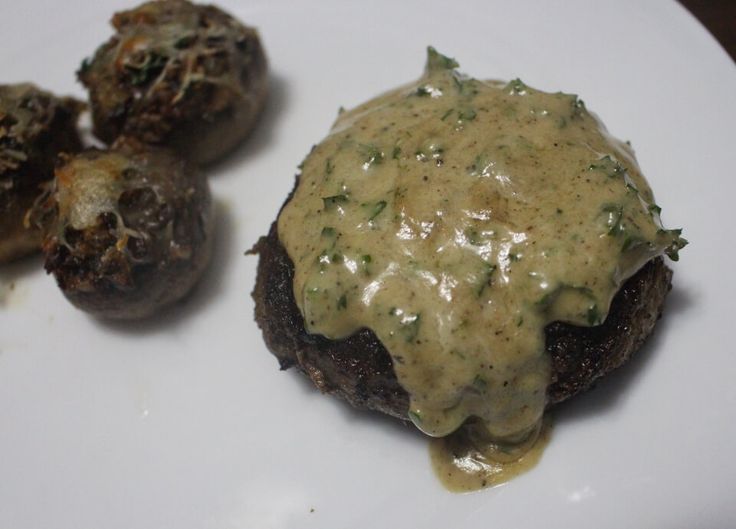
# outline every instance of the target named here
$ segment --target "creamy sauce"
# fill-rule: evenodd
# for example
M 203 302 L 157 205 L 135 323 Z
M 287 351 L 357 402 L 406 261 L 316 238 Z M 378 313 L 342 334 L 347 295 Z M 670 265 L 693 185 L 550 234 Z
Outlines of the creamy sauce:
M 533 468 L 538 462 L 551 434 L 551 422 L 545 418 L 530 432 L 516 439 L 502 442 L 488 436 L 484 425 L 468 423 L 449 436 L 431 439 L 430 448 L 430 455 L 434 471 L 441 483 L 451 492 L 469 492 L 498 485 Z
M 308 331 L 334 339 L 345 338 L 361 328 L 372 329 L 391 354 L 397 378 L 410 395 L 410 419 L 425 433 L 438 437 L 452 433 L 469 417 L 479 417 L 492 439 L 514 439 L 538 428 L 546 403 L 546 390 L 550 380 L 550 361 L 544 349 L 544 327 L 553 320 L 588 326 L 601 323 L 620 284 L 654 256 L 681 246 L 679 232 L 662 229 L 651 191 L 627 145 L 613 138 L 575 95 L 539 92 L 517 80 L 507 84 L 477 80 L 457 73 L 455 62 L 430 49 L 425 74 L 416 82 L 387 93 L 339 116 L 329 136 L 314 148 L 303 164 L 299 187 L 279 218 L 278 234 L 295 266 L 294 294 Z

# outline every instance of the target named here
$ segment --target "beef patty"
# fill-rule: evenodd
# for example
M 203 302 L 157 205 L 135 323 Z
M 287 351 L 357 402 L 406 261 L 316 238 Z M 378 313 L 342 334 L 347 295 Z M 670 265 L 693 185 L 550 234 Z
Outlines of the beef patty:
M 370 329 L 363 329 L 345 339 L 333 340 L 306 332 L 302 316 L 294 300 L 293 289 L 294 266 L 277 235 L 277 226 L 274 221 L 268 234 L 258 241 L 251 252 L 259 255 L 256 285 L 252 294 L 255 301 L 255 319 L 262 331 L 267 347 L 278 359 L 282 370 L 295 366 L 306 374 L 321 391 L 342 397 L 355 407 L 376 410 L 408 421 L 409 397 L 396 378 L 389 353 Z M 559 322 L 550 323 L 545 329 L 546 349 L 552 360 L 552 379 L 548 389 L 548 406 L 554 405 L 590 388 L 596 380 L 625 363 L 642 345 L 660 318 L 665 298 L 671 287 L 672 272 L 659 257 L 648 263 L 623 284 L 612 302 L 608 316 L 602 324 L 594 327 L 581 327 Z

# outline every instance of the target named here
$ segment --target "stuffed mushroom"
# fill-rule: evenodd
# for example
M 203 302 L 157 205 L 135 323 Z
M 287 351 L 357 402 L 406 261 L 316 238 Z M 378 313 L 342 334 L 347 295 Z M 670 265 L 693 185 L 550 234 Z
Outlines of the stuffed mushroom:
M 79 150 L 81 146 L 75 123 L 83 104 L 70 98 L 59 98 L 28 83 L 10 85 L 0 85 L 0 263 L 6 263 L 38 250 L 41 242 L 41 233 L 36 229 L 28 228 L 23 224 L 26 213 L 41 193 L 39 186 L 53 178 L 54 162 L 59 152 L 71 152 Z
M 170 146 L 196 163 L 213 162 L 231 150 L 246 137 L 255 124 L 264 104 L 267 91 L 267 63 L 258 33 L 215 6 L 194 4 L 184 0 L 163 0 L 145 3 L 133 9 L 115 14 L 111 21 L 117 33 L 98 49 L 92 58 L 83 62 L 77 76 L 89 91 L 95 134 L 108 144 L 122 134 L 153 144 Z
M 108 151 L 90 149 L 68 159 L 57 170 L 54 190 L 36 212 L 45 230 L 43 245 L 46 271 L 54 275 L 59 286 L 68 300 L 78 308 L 100 317 L 116 319 L 134 319 L 149 316 L 187 294 L 201 276 L 209 261 L 212 244 L 212 214 L 210 194 L 206 181 L 185 161 L 166 150 L 146 147 L 134 142 L 119 141 Z

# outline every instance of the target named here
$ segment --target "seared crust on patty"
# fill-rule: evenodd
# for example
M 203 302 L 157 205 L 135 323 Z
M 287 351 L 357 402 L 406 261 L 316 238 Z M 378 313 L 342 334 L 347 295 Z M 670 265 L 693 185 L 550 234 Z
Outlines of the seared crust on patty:
M 278 238 L 277 225 L 273 223 L 267 236 L 261 237 L 251 251 L 259 255 L 256 285 L 252 294 L 255 301 L 255 318 L 262 331 L 267 347 L 278 359 L 282 370 L 295 366 L 307 375 L 321 391 L 342 397 L 355 407 L 376 410 L 408 421 L 409 396 L 396 379 L 389 353 L 371 330 L 363 329 L 346 339 L 332 340 L 306 332 L 303 319 L 293 297 L 293 264 Z M 671 287 L 672 271 L 666 267 L 662 259 L 657 258 L 647 264 L 625 283 L 614 298 L 607 319 L 597 327 L 582 327 L 556 322 L 546 326 L 546 348 L 552 359 L 552 382 L 548 389 L 548 405 L 554 405 L 590 388 L 596 380 L 623 364 L 641 347 L 661 315 L 665 298 Z

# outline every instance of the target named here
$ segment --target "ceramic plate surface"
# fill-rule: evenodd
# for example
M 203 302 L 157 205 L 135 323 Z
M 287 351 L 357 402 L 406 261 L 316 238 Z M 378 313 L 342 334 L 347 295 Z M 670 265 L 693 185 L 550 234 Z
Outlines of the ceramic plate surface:
M 736 196 L 736 68 L 716 42 L 678 3 L 660 0 L 538 2 L 532 1 L 317 1 L 233 0 L 221 4 L 261 33 L 271 64 L 271 98 L 257 132 L 232 156 L 209 171 L 217 212 L 216 257 L 203 282 L 186 302 L 145 324 L 103 324 L 70 307 L 36 258 L 0 270 L 0 528 L 215 529 L 423 527 L 712 528 L 735 527 L 736 349 L 731 336 L 736 285 L 730 216 Z M 318 393 L 297 373 L 279 371 L 252 318 L 256 259 L 243 254 L 269 226 L 292 185 L 296 168 L 311 147 L 326 135 L 340 105 L 348 107 L 420 75 L 428 43 L 459 60 L 462 70 L 480 78 L 516 78 L 540 89 L 578 93 L 616 136 L 632 141 L 669 227 L 683 226 L 690 243 L 675 267 L 674 287 L 655 335 L 629 365 L 556 413 L 553 438 L 537 468 L 501 487 L 465 495 L 446 493 L 431 472 L 426 441 L 410 429 Z M 2 82 L 32 81 L 53 91 L 85 97 L 73 71 L 111 32 L 106 20 L 126 3 L 28 0 L 5 5 L 0 20 Z

